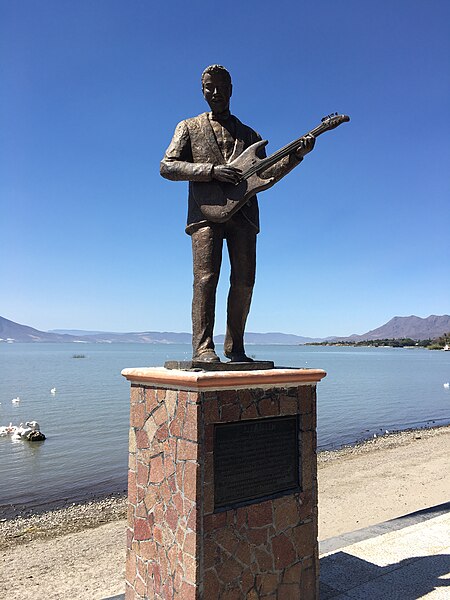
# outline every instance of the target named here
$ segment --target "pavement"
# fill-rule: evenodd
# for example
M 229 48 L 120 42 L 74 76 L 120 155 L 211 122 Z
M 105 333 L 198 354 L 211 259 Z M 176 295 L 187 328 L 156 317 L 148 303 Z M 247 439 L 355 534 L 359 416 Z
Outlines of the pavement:
M 320 542 L 320 600 L 450 600 L 450 502 L 423 510 L 377 525 L 349 533 Z M 124 600 L 124 594 L 102 600 Z
M 320 542 L 320 600 L 417 600 L 423 598 L 429 600 L 450 600 L 450 502 L 371 527 Z

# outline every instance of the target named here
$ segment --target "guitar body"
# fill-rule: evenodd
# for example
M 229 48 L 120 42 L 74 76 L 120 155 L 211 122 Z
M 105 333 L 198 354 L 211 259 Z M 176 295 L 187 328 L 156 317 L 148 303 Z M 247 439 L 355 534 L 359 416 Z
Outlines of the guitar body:
M 207 220 L 219 223 L 226 222 L 254 195 L 273 186 L 275 182 L 273 178 L 263 180 L 256 172 L 247 179 L 244 179 L 236 185 L 220 182 L 216 180 L 208 182 L 192 182 L 192 189 L 195 200 Z M 250 146 L 238 157 L 227 165 L 245 172 L 252 167 L 256 167 L 264 161 L 257 156 L 257 152 L 267 144 L 267 140 L 262 140 Z
M 268 157 L 262 159 L 257 156 L 258 151 L 267 145 L 268 140 L 262 140 L 248 147 L 242 154 L 228 165 L 241 170 L 242 176 L 241 181 L 236 185 L 220 182 L 216 180 L 209 182 L 192 182 L 192 192 L 195 200 L 206 219 L 213 222 L 222 223 L 230 219 L 252 196 L 273 186 L 276 182 L 275 178 L 263 179 L 257 174 L 297 149 L 304 140 L 302 136 Z M 350 120 L 348 116 L 335 113 L 323 118 L 321 124 L 306 134 L 316 137 L 327 131 L 331 130 Z

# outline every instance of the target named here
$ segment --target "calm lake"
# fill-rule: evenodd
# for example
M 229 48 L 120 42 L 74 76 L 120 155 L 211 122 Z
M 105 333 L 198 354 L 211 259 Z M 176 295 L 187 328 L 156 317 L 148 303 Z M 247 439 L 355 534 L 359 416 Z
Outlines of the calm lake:
M 110 344 L 2 344 L 0 349 L 0 426 L 36 420 L 47 437 L 44 443 L 15 442 L 9 437 L 0 437 L 0 506 L 24 504 L 35 506 L 62 499 L 73 501 L 89 495 L 126 490 L 129 405 L 129 384 L 119 373 L 126 367 L 160 366 L 168 359 L 188 360 L 192 349 L 186 345 Z M 450 380 L 450 352 L 415 349 L 284 346 L 255 346 L 246 347 L 253 358 L 272 360 L 280 366 L 322 368 L 329 374 L 318 386 L 318 441 L 320 449 L 334 448 L 392 430 L 450 423 L 450 390 L 443 385 Z M 11 400 L 19 395 L 21 402 L 14 405 Z M 73 358 L 81 353 L 85 358 Z M 49 391 L 56 387 L 55 395 Z

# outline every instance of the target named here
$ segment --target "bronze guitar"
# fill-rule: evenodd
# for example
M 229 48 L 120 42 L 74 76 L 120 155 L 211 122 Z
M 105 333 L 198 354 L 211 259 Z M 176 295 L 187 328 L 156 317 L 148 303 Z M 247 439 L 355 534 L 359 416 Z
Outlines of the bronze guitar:
M 259 150 L 267 145 L 268 140 L 262 140 L 253 144 L 227 166 L 235 167 L 241 171 L 241 178 L 238 184 L 225 183 L 214 180 L 210 182 L 193 182 L 193 192 L 195 200 L 207 220 L 220 223 L 225 222 L 231 218 L 252 196 L 273 186 L 276 182 L 274 178 L 264 179 L 259 176 L 260 172 L 266 169 L 294 151 L 300 146 L 303 138 L 307 135 L 318 136 L 350 120 L 349 116 L 336 113 L 323 118 L 320 124 L 309 132 L 285 146 L 270 156 L 262 159 L 257 156 Z

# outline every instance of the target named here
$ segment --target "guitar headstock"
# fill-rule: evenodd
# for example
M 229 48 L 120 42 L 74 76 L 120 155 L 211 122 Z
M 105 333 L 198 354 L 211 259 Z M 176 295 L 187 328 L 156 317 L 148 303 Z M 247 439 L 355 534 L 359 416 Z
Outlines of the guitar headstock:
M 321 119 L 322 123 L 328 130 L 333 129 L 337 127 L 343 123 L 350 121 L 350 117 L 346 115 L 340 114 L 336 112 L 326 116 Z

